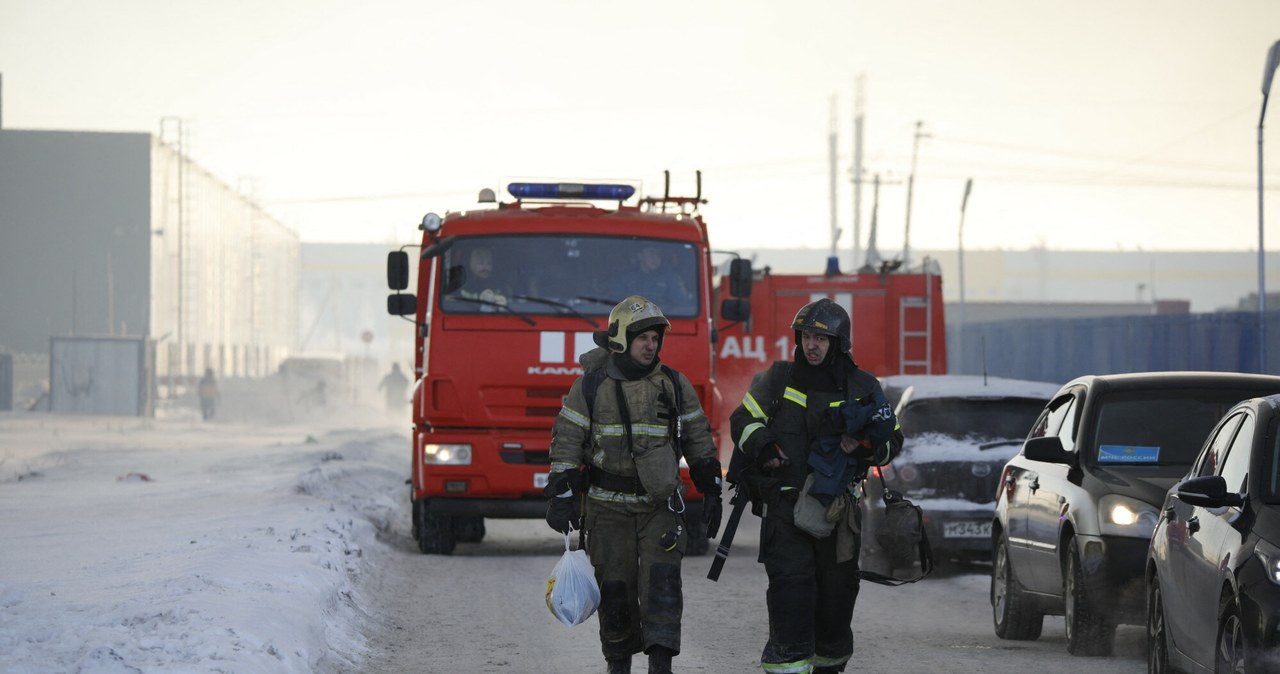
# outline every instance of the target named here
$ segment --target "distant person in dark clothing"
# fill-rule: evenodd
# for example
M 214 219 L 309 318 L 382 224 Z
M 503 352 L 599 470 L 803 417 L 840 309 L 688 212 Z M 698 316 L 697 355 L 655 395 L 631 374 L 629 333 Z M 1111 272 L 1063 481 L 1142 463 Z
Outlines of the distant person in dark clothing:
M 381 381 L 378 390 L 385 390 L 387 409 L 393 411 L 398 410 L 405 402 L 405 392 L 408 385 L 408 379 L 402 372 L 398 363 L 393 363 L 391 370 Z
M 214 417 L 215 411 L 216 403 L 220 397 L 218 386 L 216 382 L 212 368 L 207 368 L 205 374 L 198 382 L 197 391 L 200 403 L 202 414 L 202 418 L 207 421 Z

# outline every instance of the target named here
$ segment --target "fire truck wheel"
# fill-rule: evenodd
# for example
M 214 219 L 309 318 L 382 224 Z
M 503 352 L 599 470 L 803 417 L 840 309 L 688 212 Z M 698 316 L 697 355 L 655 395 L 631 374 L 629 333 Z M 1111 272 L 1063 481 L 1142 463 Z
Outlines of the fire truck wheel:
M 452 517 L 445 515 L 431 514 L 423 512 L 418 532 L 418 546 L 420 551 L 425 554 L 433 554 L 450 555 L 454 551 L 456 540 L 453 531 Z
M 412 505 L 412 523 L 411 532 L 414 540 L 420 539 L 420 529 L 422 525 L 422 519 L 425 512 L 425 501 L 411 501 Z
M 483 516 L 475 516 L 455 515 L 453 518 L 452 531 L 454 536 L 458 542 L 474 543 L 482 541 L 486 532 Z

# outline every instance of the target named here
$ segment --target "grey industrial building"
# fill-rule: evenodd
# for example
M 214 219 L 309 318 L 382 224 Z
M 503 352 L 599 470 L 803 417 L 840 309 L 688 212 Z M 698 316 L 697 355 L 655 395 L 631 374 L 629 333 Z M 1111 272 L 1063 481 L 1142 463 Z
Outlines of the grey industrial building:
M 68 337 L 137 339 L 147 346 L 146 376 L 161 395 L 195 379 L 209 367 L 221 376 L 259 376 L 270 372 L 297 347 L 300 243 L 296 233 L 185 156 L 180 129 L 167 139 L 160 134 L 0 129 L 0 351 L 8 362 L 17 406 L 37 395 L 40 385 L 57 385 L 49 359 L 52 338 Z

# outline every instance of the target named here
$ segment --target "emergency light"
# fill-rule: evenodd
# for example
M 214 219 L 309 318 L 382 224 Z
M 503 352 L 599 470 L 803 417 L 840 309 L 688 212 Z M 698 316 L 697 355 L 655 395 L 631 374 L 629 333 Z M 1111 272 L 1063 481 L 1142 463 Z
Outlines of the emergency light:
M 632 197 L 636 190 L 634 186 L 619 184 L 538 183 L 510 183 L 507 188 L 509 193 L 518 199 L 575 199 L 624 201 Z

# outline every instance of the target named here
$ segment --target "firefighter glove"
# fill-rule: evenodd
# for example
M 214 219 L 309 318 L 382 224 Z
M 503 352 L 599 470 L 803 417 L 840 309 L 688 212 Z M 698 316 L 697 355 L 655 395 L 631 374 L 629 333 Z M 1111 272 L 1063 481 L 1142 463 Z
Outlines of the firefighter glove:
M 721 495 L 718 490 L 714 495 L 706 495 L 703 502 L 702 511 L 702 520 L 705 525 L 708 539 L 716 538 L 721 523 L 722 513 Z
M 581 468 L 565 470 L 551 474 L 543 491 L 544 497 L 549 498 L 575 494 L 584 491 L 586 486 L 585 471 Z
M 780 469 L 789 465 L 791 462 L 789 458 L 777 443 L 770 443 L 759 450 L 756 463 L 763 468 L 770 460 L 778 459 L 779 465 L 769 470 Z
M 555 531 L 566 534 L 575 529 L 581 528 L 580 496 L 575 495 L 568 496 L 556 496 L 549 499 L 545 518 L 548 525 Z
M 719 497 L 722 489 L 722 470 L 720 462 L 714 458 L 704 458 L 694 463 L 690 469 L 690 475 L 699 492 L 705 496 L 712 496 Z

